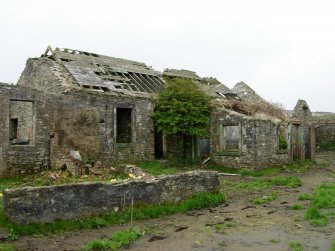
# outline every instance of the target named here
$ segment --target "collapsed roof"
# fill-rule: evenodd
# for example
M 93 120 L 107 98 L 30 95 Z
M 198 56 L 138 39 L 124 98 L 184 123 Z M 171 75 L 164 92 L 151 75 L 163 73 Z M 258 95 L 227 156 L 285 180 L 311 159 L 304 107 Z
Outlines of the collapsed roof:
M 161 78 L 161 73 L 142 63 L 134 61 L 111 57 L 101 55 L 77 50 L 56 48 L 54 51 L 49 45 L 46 51 L 42 56 L 52 58 L 60 64 L 64 66 L 74 79 L 76 84 L 84 88 L 94 89 L 107 92 L 111 91 L 122 90 L 151 93 L 159 92 L 165 88 L 165 84 Z
M 201 89 L 206 92 L 209 96 L 216 98 L 218 98 L 230 100 L 240 100 L 240 98 L 232 91 L 230 89 L 215 78 L 211 77 L 202 78 L 197 75 L 196 72 L 191 71 L 182 69 L 181 70 L 173 69 L 165 69 L 162 76 L 171 78 L 178 77 L 192 79 L 199 85 L 200 89 Z

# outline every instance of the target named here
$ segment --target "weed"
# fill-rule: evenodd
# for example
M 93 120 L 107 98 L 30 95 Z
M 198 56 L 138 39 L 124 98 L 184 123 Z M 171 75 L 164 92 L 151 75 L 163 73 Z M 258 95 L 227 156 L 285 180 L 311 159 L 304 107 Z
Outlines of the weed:
M 311 225 L 319 227 L 325 226 L 328 224 L 328 220 L 326 216 L 320 212 L 317 208 L 313 207 L 310 207 L 310 208 L 306 210 L 305 215 L 305 219 L 309 220 Z
M 6 220 L 2 207 L 0 210 L 0 225 L 9 230 L 14 239 L 22 235 L 46 234 L 51 233 L 57 233 L 65 231 L 71 231 L 79 229 L 87 229 L 98 228 L 104 226 L 109 226 L 122 223 L 130 222 L 131 218 L 131 207 L 123 209 L 125 210 L 118 212 L 111 211 L 103 215 L 79 220 L 60 220 L 50 223 L 32 223 L 24 225 L 20 225 L 12 223 Z M 226 200 L 222 193 L 199 193 L 182 202 L 177 204 L 173 203 L 163 203 L 159 205 L 137 205 L 133 210 L 133 220 L 141 220 L 161 217 L 167 215 L 189 211 L 206 207 L 212 207 L 221 204 Z
M 141 237 L 143 234 L 139 229 L 135 228 L 130 228 L 132 229 L 127 229 L 120 231 L 115 232 L 109 239 L 96 239 L 92 241 L 85 245 L 84 250 L 117 250 L 124 246 L 128 245 L 132 242 Z
M 280 240 L 279 239 L 271 239 L 268 241 L 274 244 L 276 244 L 280 243 Z
M 303 248 L 301 244 L 297 242 L 289 242 L 289 246 L 290 250 L 295 251 L 303 251 Z
M 13 251 L 16 249 L 14 247 L 8 244 L 0 243 L 0 250 L 3 251 Z
M 304 193 L 304 194 L 299 195 L 298 200 L 302 201 L 306 200 L 310 200 L 313 198 L 308 194 Z
M 258 204 L 263 204 L 268 202 L 273 201 L 277 199 L 277 193 L 273 193 L 270 195 L 268 195 L 254 199 L 253 201 L 254 203 L 260 205 Z
M 314 161 L 309 160 L 305 159 L 307 160 L 296 160 L 295 162 L 288 164 L 284 165 L 283 168 L 285 170 L 293 172 L 305 172 L 311 168 L 312 167 L 316 165 L 316 162 Z
M 272 185 L 281 186 L 285 186 L 291 188 L 295 188 L 301 186 L 301 181 L 298 177 L 294 176 L 279 176 L 270 180 L 270 182 Z
M 296 210 L 303 210 L 304 208 L 304 206 L 297 204 L 295 204 L 291 206 L 291 209 Z
M 234 227 L 236 225 L 232 223 L 225 223 L 224 226 L 229 228 L 230 227 Z
M 331 184 L 323 184 L 318 187 L 314 190 L 313 200 L 312 201 L 312 205 L 319 208 L 335 208 L 335 183 Z
M 219 231 L 223 229 L 223 225 L 221 224 L 216 224 L 215 227 L 215 229 Z

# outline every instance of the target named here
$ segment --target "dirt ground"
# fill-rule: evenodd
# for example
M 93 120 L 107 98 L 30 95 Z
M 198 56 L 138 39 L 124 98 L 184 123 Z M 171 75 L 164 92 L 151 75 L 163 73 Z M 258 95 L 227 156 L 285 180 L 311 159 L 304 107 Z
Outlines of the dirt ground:
M 185 214 L 178 214 L 156 219 L 134 223 L 139 227 L 146 230 L 146 234 L 124 250 L 158 250 L 162 251 L 169 250 L 227 250 L 231 251 L 238 250 L 289 250 L 289 242 L 299 242 L 305 250 L 330 250 L 331 245 L 335 238 L 335 225 L 333 221 L 324 227 L 313 227 L 303 219 L 304 210 L 291 210 L 293 204 L 309 205 L 310 201 L 298 201 L 298 195 L 305 193 L 311 194 L 314 188 L 321 183 L 335 181 L 335 152 L 318 155 L 318 161 L 331 163 L 328 167 L 316 168 L 298 176 L 302 181 L 302 187 L 289 189 L 281 187 L 273 188 L 261 191 L 244 192 L 232 190 L 228 192 L 227 204 L 212 208 L 189 212 Z M 78 231 L 55 236 L 41 237 L 25 237 L 10 244 L 17 246 L 17 250 L 29 250 L 33 251 L 42 250 L 48 251 L 55 250 L 79 250 L 88 242 L 96 238 L 103 238 L 112 235 L 114 231 L 129 227 L 125 225 L 95 230 Z M 257 197 L 270 194 L 274 191 L 278 193 L 278 197 L 275 201 L 262 205 L 255 206 L 251 201 Z M 225 177 L 225 179 L 236 179 L 236 177 Z

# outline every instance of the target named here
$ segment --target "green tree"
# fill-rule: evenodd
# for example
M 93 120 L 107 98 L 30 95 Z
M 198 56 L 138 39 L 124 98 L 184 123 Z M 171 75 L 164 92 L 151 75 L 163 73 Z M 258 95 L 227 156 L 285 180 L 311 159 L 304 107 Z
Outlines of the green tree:
M 199 136 L 204 137 L 208 136 L 208 128 L 210 124 L 210 99 L 203 91 L 199 90 L 198 86 L 192 79 L 177 78 L 172 79 L 166 79 L 168 86 L 163 92 L 159 94 L 156 104 L 156 109 L 152 116 L 157 130 L 163 132 L 168 135 L 172 135 L 180 133 L 192 136 L 196 135 Z
M 181 153 L 185 159 L 187 153 L 190 149 L 192 160 L 195 160 L 196 154 L 195 146 L 196 142 L 195 137 L 197 136 L 204 137 L 208 136 L 208 130 L 210 123 L 210 99 L 203 91 L 199 90 L 199 86 L 191 79 L 177 78 L 172 79 L 166 79 L 168 86 L 163 92 L 159 94 L 156 104 L 155 112 L 152 115 L 157 130 L 167 135 L 175 135 L 177 142 L 179 142 L 180 151 L 175 158 Z M 187 144 L 189 138 L 191 138 L 191 145 Z

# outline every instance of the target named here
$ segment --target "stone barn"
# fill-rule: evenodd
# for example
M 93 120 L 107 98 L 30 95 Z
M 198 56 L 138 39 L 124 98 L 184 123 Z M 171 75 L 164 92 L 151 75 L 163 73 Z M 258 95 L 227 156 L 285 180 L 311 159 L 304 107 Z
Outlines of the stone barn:
M 290 118 L 286 117 L 277 109 L 257 95 L 250 87 L 243 83 L 239 83 L 231 90 L 214 78 L 201 78 L 193 71 L 167 69 L 163 72 L 156 71 L 143 63 L 100 55 L 82 51 L 49 47 L 41 57 L 28 59 L 25 69 L 16 85 L 0 84 L 0 176 L 36 172 L 46 169 L 58 168 L 63 164 L 71 164 L 70 151 L 79 151 L 82 159 L 86 163 L 102 162 L 103 167 L 123 163 L 134 163 L 153 160 L 157 158 L 172 158 L 182 156 L 181 150 L 186 158 L 210 160 L 221 166 L 264 168 L 265 166 L 285 163 L 297 158 L 303 159 L 308 156 L 308 127 L 306 122 L 310 113 L 307 104 L 298 102 L 294 116 Z M 187 139 L 184 143 L 182 150 L 176 146 L 176 136 L 168 137 L 156 131 L 150 115 L 153 111 L 156 94 L 164 89 L 166 85 L 164 78 L 186 77 L 198 83 L 199 88 L 211 95 L 214 108 L 211 118 L 210 138 Z

